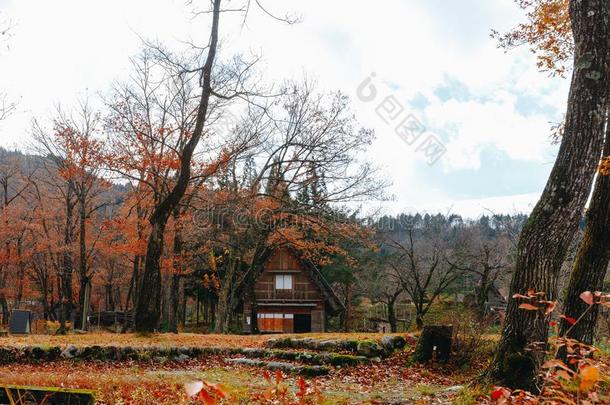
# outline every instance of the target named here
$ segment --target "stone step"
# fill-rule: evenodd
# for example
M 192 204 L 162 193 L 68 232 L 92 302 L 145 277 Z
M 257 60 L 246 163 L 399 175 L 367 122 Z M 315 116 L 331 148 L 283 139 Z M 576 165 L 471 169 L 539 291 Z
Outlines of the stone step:
M 245 358 L 228 358 L 224 360 L 228 363 L 244 365 L 256 367 L 267 368 L 271 370 L 279 370 L 286 373 L 297 374 L 310 377 L 325 375 L 330 372 L 330 368 L 325 366 L 317 365 L 306 365 L 277 361 L 267 361 L 256 359 L 252 359 L 243 357 Z
M 329 352 L 309 352 L 272 349 L 249 348 L 245 348 L 239 353 L 249 358 L 259 358 L 257 359 L 271 358 L 283 360 L 295 361 L 312 365 L 324 365 L 338 367 L 344 367 L 355 366 L 368 363 L 372 360 L 364 356 Z
M 360 340 L 346 340 L 334 339 L 328 340 L 309 338 L 298 338 L 290 337 L 271 339 L 264 343 L 267 348 L 302 349 L 320 352 L 346 352 L 369 358 L 381 358 L 388 357 L 396 351 L 401 350 L 405 347 L 406 343 L 405 337 L 398 335 L 386 335 L 377 340 L 370 339 Z

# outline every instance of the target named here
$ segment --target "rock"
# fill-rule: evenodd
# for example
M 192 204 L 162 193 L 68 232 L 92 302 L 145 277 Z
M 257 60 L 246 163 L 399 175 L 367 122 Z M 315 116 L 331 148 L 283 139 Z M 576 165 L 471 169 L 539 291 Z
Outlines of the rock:
M 381 346 L 389 353 L 393 352 L 394 350 L 394 345 L 393 336 L 385 335 L 381 338 L 380 342 Z
M 224 360 L 229 363 L 240 364 L 248 365 L 253 366 L 260 366 L 264 364 L 265 363 L 259 360 L 244 358 L 230 358 Z
M 324 375 L 329 373 L 329 368 L 322 366 L 313 366 L 297 365 L 289 363 L 276 361 L 265 361 L 243 358 L 235 358 L 233 359 L 225 359 L 226 362 L 236 364 L 240 364 L 258 367 L 266 367 L 272 370 L 279 370 L 288 373 L 294 373 L 306 376 L 317 376 Z
M 394 348 L 395 350 L 399 350 L 405 348 L 407 341 L 405 337 L 403 336 L 394 336 L 392 337 Z
M 72 345 L 69 345 L 62 351 L 60 356 L 65 359 L 72 359 L 78 356 L 79 352 L 79 350 L 76 346 Z
M 188 355 L 183 354 L 179 354 L 179 355 L 174 357 L 173 360 L 177 362 L 184 362 L 191 359 L 190 358 Z
M 384 349 L 381 345 L 376 342 L 372 340 L 363 340 L 358 342 L 357 350 L 357 354 L 368 358 L 379 357 L 383 357 L 387 354 Z
M 447 388 L 442 391 L 445 393 L 456 393 L 462 391 L 464 388 L 464 386 L 460 385 L 456 385 Z
M 0 347 L 0 364 L 9 364 L 15 362 L 17 356 L 14 348 L 2 347 Z
M 153 358 L 154 361 L 159 363 L 163 363 L 167 362 L 168 358 L 163 356 L 157 356 Z

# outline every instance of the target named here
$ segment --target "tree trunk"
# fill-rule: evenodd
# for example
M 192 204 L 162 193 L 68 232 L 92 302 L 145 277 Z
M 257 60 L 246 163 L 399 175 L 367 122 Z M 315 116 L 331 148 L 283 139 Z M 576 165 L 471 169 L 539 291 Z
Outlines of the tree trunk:
M 587 215 L 585 231 L 576 256 L 573 269 L 569 283 L 562 313 L 567 316 L 577 319 L 588 309 L 588 305 L 579 298 L 580 294 L 585 291 L 602 291 L 610 256 L 610 176 L 598 175 Z M 587 313 L 570 331 L 567 336 L 587 344 L 593 344 L 595 329 L 597 322 L 599 306 L 595 305 Z M 607 128 L 603 156 L 610 156 L 610 124 Z M 562 318 L 560 330 L 560 335 L 565 335 L 571 326 L 566 320 Z
M 87 214 L 86 209 L 86 196 L 79 196 L 79 250 L 78 271 L 80 284 L 79 295 L 79 311 L 81 318 L 85 311 L 84 306 L 85 296 L 85 292 L 88 280 L 87 273 L 87 260 L 86 237 L 86 218 Z
M 151 232 L 148 241 L 139 299 L 135 314 L 136 331 L 145 333 L 154 331 L 157 326 L 160 315 L 160 259 L 163 252 L 163 235 L 169 216 L 178 204 L 184 195 L 191 179 L 191 167 L 193 154 L 203 134 L 204 126 L 206 122 L 210 96 L 212 92 L 212 72 L 217 50 L 220 10 L 221 0 L 214 0 L 212 14 L 212 25 L 207 57 L 201 71 L 201 94 L 192 135 L 182 150 L 180 158 L 180 169 L 174 186 L 168 194 L 157 205 L 149 220 L 152 226 Z
M 172 274 L 171 277 L 170 298 L 169 307 L 169 332 L 178 333 L 178 311 L 180 306 L 179 301 L 180 275 L 176 274 Z
M 388 316 L 388 320 L 390 325 L 390 329 L 391 333 L 396 333 L 397 331 L 397 320 L 395 306 L 395 299 L 390 299 L 387 304 Z
M 255 285 L 256 284 L 252 283 L 249 289 L 249 293 L 251 305 L 250 322 L 250 334 L 259 334 L 260 332 L 258 326 L 258 321 L 257 323 L 258 315 L 257 317 L 258 312 L 257 303 L 255 293 Z
M 216 310 L 215 331 L 217 333 L 228 333 L 230 328 L 230 321 L 233 310 L 233 291 L 235 290 L 234 279 L 236 275 L 236 269 L 239 264 L 239 259 L 234 258 L 228 263 L 221 287 Z
M 525 294 L 530 289 L 545 293 L 546 299 L 556 300 L 558 275 L 568 248 L 577 229 L 591 186 L 597 163 L 602 149 L 609 83 L 608 76 L 608 2 L 604 0 L 572 0 L 569 5 L 575 42 L 575 61 L 566 117 L 564 137 L 554 166 L 542 196 L 525 225 L 519 240 L 515 273 L 511 282 L 510 295 L 502 337 L 487 375 L 504 386 L 538 391 L 536 383 L 539 368 L 544 358 L 543 349 L 527 350 L 534 342 L 547 342 L 549 329 L 548 320 L 534 311 L 525 311 L 518 308 L 520 301 L 511 297 L 517 293 Z
M 165 226 L 167 219 L 156 223 L 152 223 L 151 232 L 148 240 L 144 268 L 144 272 L 141 278 L 141 283 L 138 288 L 139 292 L 135 313 L 135 330 L 140 333 L 149 333 L 155 331 L 158 327 L 160 318 L 161 292 L 161 281 L 160 260 L 163 250 L 163 238 Z
M 180 280 L 183 267 L 182 258 L 183 248 L 182 225 L 180 221 L 180 211 L 179 207 L 176 207 L 173 212 L 174 235 L 173 242 L 173 262 L 174 272 L 171 276 L 171 281 L 169 305 L 169 332 L 178 333 L 178 317 L 180 298 Z
M 64 233 L 64 249 L 62 257 L 60 281 L 61 297 L 60 301 L 61 309 L 59 334 L 64 334 L 66 331 L 66 321 L 71 319 L 72 306 L 73 302 L 72 286 L 73 264 L 72 247 L 73 239 L 73 229 L 72 224 L 74 204 L 71 199 L 70 185 L 66 197 L 66 213 Z
M 424 326 L 424 324 L 423 315 L 418 311 L 416 311 L 416 326 L 417 330 L 422 330 Z

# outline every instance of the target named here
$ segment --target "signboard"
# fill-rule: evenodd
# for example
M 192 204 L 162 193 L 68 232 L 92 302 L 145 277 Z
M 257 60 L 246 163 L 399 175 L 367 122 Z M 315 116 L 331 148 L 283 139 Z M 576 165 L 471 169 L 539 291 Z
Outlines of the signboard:
M 31 334 L 31 312 L 27 310 L 13 310 L 11 314 L 9 325 L 9 332 L 12 334 Z

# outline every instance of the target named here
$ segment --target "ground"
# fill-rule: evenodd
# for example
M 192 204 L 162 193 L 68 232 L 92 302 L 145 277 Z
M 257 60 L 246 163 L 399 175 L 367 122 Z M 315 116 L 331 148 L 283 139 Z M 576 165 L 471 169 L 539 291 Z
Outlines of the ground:
M 11 364 L 0 367 L 0 382 L 7 384 L 85 388 L 95 390 L 98 403 L 168 404 L 189 403 L 182 384 L 196 380 L 202 380 L 215 384 L 221 384 L 234 401 L 249 403 L 254 396 L 269 391 L 273 384 L 266 380 L 264 368 L 226 363 L 227 355 L 208 355 L 183 361 L 166 360 L 144 360 L 116 362 L 57 360 L 52 362 Z M 476 367 L 462 371 L 431 366 L 415 366 L 408 363 L 411 347 L 407 347 L 389 358 L 368 364 L 350 367 L 332 367 L 328 375 L 306 379 L 308 387 L 322 393 L 324 403 L 334 404 L 343 403 L 458 403 L 465 394 L 458 385 L 462 385 L 476 374 Z M 0 346 L 10 347 L 21 346 L 114 346 L 146 347 L 153 346 L 190 347 L 218 347 L 229 348 L 262 347 L 265 341 L 277 336 L 242 336 L 230 335 L 162 334 L 150 336 L 138 336 L 131 334 L 88 334 L 86 335 L 9 337 L 0 339 Z M 381 339 L 381 334 L 311 334 L 305 336 L 314 338 L 359 340 L 368 339 Z M 300 377 L 289 373 L 282 384 L 296 391 Z

